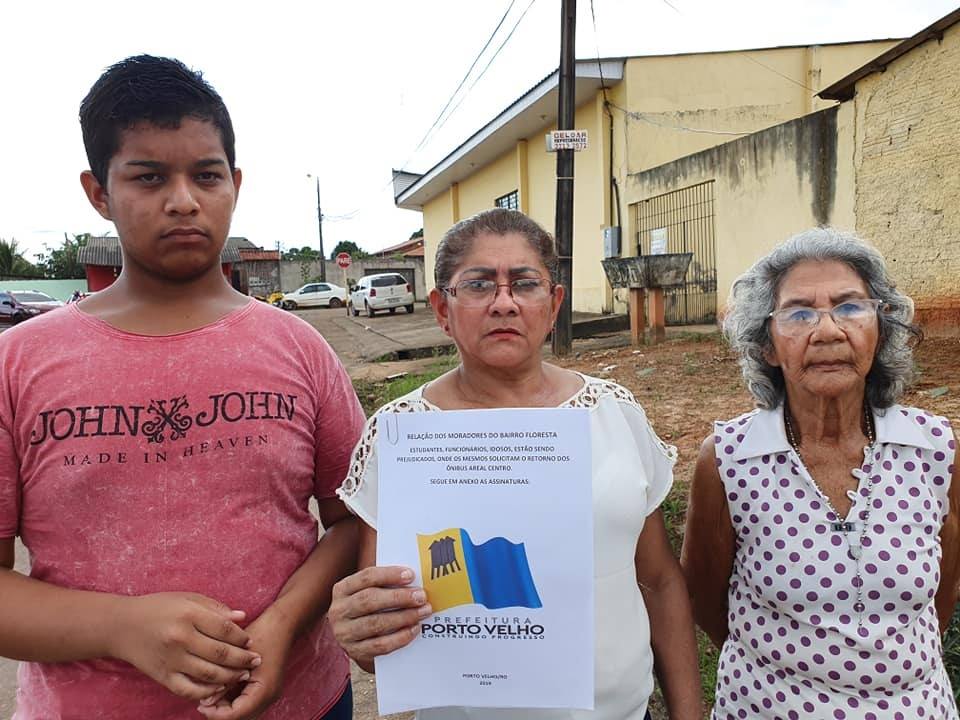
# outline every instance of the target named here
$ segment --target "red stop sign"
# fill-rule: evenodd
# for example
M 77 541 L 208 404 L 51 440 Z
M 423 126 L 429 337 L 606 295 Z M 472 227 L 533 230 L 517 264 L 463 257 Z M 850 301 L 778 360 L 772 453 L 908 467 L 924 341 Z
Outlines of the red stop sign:
M 339 267 L 345 269 L 349 267 L 352 263 L 352 259 L 350 255 L 346 252 L 342 252 L 337 254 L 336 261 Z

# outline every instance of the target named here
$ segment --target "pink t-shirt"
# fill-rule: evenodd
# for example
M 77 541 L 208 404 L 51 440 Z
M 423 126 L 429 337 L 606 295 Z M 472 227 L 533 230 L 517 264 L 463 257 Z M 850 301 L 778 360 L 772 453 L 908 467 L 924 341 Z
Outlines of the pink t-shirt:
M 288 313 L 253 300 L 243 308 L 204 328 L 172 336 L 152 337 L 121 332 L 69 305 L 0 334 L 0 538 L 20 535 L 31 554 L 32 577 L 60 586 L 135 596 L 163 591 L 197 591 L 257 618 L 318 543 L 318 525 L 308 510 L 309 497 L 330 498 L 343 479 L 365 420 L 348 377 L 333 351 L 312 327 Z M 197 718 L 196 703 L 177 697 L 127 664 L 113 659 L 56 664 L 21 663 L 16 720 L 107 720 Z M 319 717 L 337 699 L 348 681 L 349 665 L 324 621 L 296 643 L 287 669 L 283 696 L 262 718 L 304 720 Z

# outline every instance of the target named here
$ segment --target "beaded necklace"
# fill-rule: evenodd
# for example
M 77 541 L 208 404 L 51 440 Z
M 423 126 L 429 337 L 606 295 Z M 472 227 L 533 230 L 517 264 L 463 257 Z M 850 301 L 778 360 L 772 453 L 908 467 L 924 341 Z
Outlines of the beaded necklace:
M 863 598 L 863 582 L 860 565 L 863 545 L 867 532 L 871 507 L 870 499 L 875 485 L 873 479 L 867 477 L 867 493 L 864 499 L 866 508 L 860 514 L 860 530 L 857 545 L 850 540 L 857 529 L 857 523 L 848 521 L 835 509 L 826 493 L 819 488 L 808 470 L 808 475 L 836 521 L 828 523 L 833 531 L 842 533 L 847 546 L 848 557 L 855 562 L 856 590 L 856 600 L 852 608 L 858 615 L 858 628 L 862 628 L 863 613 L 866 608 Z M 875 425 L 868 404 L 863 402 L 863 423 L 868 443 L 863 449 L 865 463 L 876 441 Z M 803 465 L 803 460 L 800 448 L 792 422 L 789 408 L 785 406 L 783 415 L 786 434 L 789 443 Z M 859 481 L 863 472 L 862 467 L 853 469 L 852 473 Z M 853 503 L 857 492 L 852 490 L 847 493 Z

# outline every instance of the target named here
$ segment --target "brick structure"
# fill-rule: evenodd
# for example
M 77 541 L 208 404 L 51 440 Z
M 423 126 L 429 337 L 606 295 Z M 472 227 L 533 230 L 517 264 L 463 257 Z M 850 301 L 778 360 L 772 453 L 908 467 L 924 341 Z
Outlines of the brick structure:
M 918 319 L 927 330 L 960 332 L 960 131 L 960 11 L 954 12 L 880 57 L 862 72 L 823 92 L 822 96 L 843 100 L 852 99 L 857 117 L 854 157 L 856 230 L 882 250 L 901 288 L 915 300 Z

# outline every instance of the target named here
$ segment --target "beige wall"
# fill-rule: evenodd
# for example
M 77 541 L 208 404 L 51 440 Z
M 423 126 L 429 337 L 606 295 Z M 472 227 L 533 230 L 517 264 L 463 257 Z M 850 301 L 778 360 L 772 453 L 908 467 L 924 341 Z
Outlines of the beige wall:
M 895 42 L 864 43 L 676 56 L 632 58 L 626 64 L 627 109 L 641 116 L 627 118 L 622 111 L 616 112 L 617 129 L 614 142 L 627 144 L 627 173 L 641 171 L 734 139 L 737 133 L 749 134 L 834 104 L 815 98 L 816 93 L 891 47 Z
M 460 219 L 468 217 L 480 211 L 494 206 L 494 200 L 515 190 L 519 190 L 520 179 L 517 171 L 516 156 L 516 149 L 514 148 L 460 183 Z
M 880 248 L 901 288 L 914 299 L 920 319 L 929 329 L 960 325 L 960 138 L 960 24 L 946 30 L 941 42 L 932 39 L 897 59 L 882 73 L 875 73 L 857 83 L 854 101 L 857 119 L 856 166 L 857 175 L 856 214 L 858 232 Z
M 613 108 L 612 166 L 619 185 L 623 255 L 636 255 L 636 232 L 628 205 L 645 198 L 646 187 L 633 181 L 635 174 L 727 142 L 743 135 L 779 124 L 825 105 L 787 77 L 819 90 L 892 46 L 890 42 L 845 45 L 628 59 L 623 80 L 607 91 L 612 104 L 635 115 Z M 423 209 L 427 277 L 432 278 L 433 259 L 439 239 L 452 222 L 492 206 L 495 198 L 520 188 L 522 209 L 552 232 L 555 224 L 556 156 L 545 151 L 544 134 L 553 127 L 545 127 L 459 183 L 459 212 L 455 212 L 446 192 L 428 202 Z M 602 92 L 576 110 L 576 127 L 589 130 L 589 149 L 575 155 L 574 310 L 594 312 L 624 311 L 624 305 L 616 302 L 601 268 L 603 227 L 611 224 L 609 178 L 611 152 Z M 852 225 L 852 208 L 842 217 Z M 852 146 L 845 149 L 847 158 L 852 157 Z M 690 129 L 714 131 L 692 133 Z
M 764 254 L 790 235 L 820 224 L 852 228 L 853 173 L 850 161 L 840 156 L 841 143 L 837 141 L 838 129 L 851 127 L 852 109 L 841 105 L 786 123 L 631 177 L 629 188 L 631 197 L 648 198 L 713 180 L 714 220 L 717 254 L 717 286 L 718 310 L 722 310 L 734 280 Z
M 425 283 L 427 292 L 434 287 L 434 273 L 436 249 L 440 238 L 452 225 L 460 219 L 455 210 L 455 197 L 458 190 L 458 185 L 432 200 L 423 212 L 425 247 L 424 259 L 425 263 Z M 432 245 L 426 242 L 427 237 L 432 241 Z

